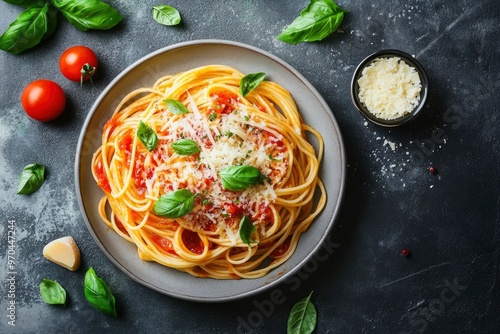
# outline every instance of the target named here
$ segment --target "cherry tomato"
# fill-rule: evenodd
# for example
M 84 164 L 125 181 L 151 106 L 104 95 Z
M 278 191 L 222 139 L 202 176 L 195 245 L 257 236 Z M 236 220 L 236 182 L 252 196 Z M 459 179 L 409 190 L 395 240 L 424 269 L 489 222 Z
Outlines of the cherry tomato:
M 73 46 L 63 52 L 59 60 L 59 65 L 61 73 L 70 80 L 80 82 L 91 80 L 92 76 L 94 76 L 98 66 L 98 59 L 94 52 L 89 48 L 85 46 Z
M 21 95 L 21 103 L 26 113 L 32 118 L 42 122 L 46 122 L 54 119 L 61 115 L 64 110 L 66 103 L 66 97 L 62 88 L 56 83 L 50 80 L 40 79 L 32 82 L 26 86 Z

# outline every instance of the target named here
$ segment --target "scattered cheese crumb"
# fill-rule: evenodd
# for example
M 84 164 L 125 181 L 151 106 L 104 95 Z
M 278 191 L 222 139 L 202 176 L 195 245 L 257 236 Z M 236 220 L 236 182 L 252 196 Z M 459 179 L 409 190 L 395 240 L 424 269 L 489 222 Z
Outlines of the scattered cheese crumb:
M 363 103 L 372 114 L 381 119 L 390 120 L 398 118 L 412 112 L 420 101 L 421 81 L 416 69 L 408 64 L 398 57 L 391 57 L 389 58 L 379 58 L 363 69 L 361 77 L 358 79 L 359 89 L 358 95 L 361 103 Z
M 385 138 L 383 145 L 384 146 L 388 145 L 390 146 L 392 151 L 395 151 L 396 147 L 396 144 L 393 142 L 389 141 L 386 139 Z
M 70 236 L 66 236 L 52 241 L 45 246 L 43 250 L 43 256 L 49 260 L 66 268 L 72 271 L 74 271 L 78 269 L 80 265 L 80 252 L 78 247 L 74 239 Z

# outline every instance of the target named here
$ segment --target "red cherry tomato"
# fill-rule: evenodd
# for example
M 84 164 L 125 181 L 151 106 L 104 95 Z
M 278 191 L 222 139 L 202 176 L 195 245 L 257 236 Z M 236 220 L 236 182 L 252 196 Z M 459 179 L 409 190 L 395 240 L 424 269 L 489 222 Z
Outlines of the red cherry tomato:
M 60 116 L 64 110 L 66 103 L 66 97 L 62 88 L 56 83 L 50 80 L 40 79 L 32 82 L 26 86 L 21 95 L 21 103 L 26 113 L 32 118 L 39 121 L 44 122 L 52 120 Z
M 59 60 L 59 65 L 61 73 L 70 80 L 80 82 L 90 80 L 97 70 L 98 64 L 97 56 L 95 54 L 91 49 L 85 46 L 73 46 L 63 52 Z

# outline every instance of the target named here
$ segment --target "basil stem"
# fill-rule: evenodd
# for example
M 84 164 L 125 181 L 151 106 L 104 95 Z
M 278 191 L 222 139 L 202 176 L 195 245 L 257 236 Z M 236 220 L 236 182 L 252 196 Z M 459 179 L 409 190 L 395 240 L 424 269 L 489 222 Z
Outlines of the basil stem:
M 157 6 L 153 6 L 152 10 L 152 14 L 155 21 L 159 23 L 167 26 L 171 26 L 179 24 L 181 22 L 181 18 L 180 14 L 178 10 L 170 6 L 166 5 L 159 5 Z
M 115 299 L 110 289 L 104 281 L 96 275 L 94 270 L 91 266 L 85 274 L 84 283 L 84 293 L 87 300 L 92 306 L 101 311 L 109 315 L 117 316 L 115 305 Z
M 241 78 L 239 87 L 240 89 L 240 94 L 244 97 L 250 92 L 256 88 L 265 78 L 266 74 L 263 72 L 260 72 L 256 73 L 248 74 Z
M 138 130 L 137 131 L 137 135 L 140 141 L 145 145 L 149 152 L 151 152 L 157 147 L 158 143 L 158 139 L 157 135 L 154 130 L 142 121 L 140 121 Z
M 157 215 L 169 218 L 176 218 L 181 217 L 189 213 L 193 210 L 194 206 L 194 200 L 196 195 L 192 193 L 186 189 L 181 189 L 167 193 L 160 197 L 153 207 L 153 212 Z
M 48 2 L 42 7 L 31 7 L 20 14 L 15 21 L 11 23 L 9 27 L 0 37 L 0 49 L 8 52 L 12 54 L 18 54 L 26 50 L 35 46 L 40 43 L 42 39 L 50 37 L 54 33 L 57 22 L 57 12 Z
M 345 10 L 341 8 L 332 0 L 311 0 L 309 5 L 301 12 L 299 17 L 294 20 L 277 38 L 282 41 L 292 44 L 296 44 L 302 42 L 307 42 L 318 41 L 323 39 L 335 31 L 343 21 Z
M 99 0 L 52 0 L 53 5 L 60 10 L 64 17 L 74 26 L 79 30 L 86 31 L 90 29 L 105 30 L 112 28 L 120 22 L 123 18 L 117 10 L 109 5 Z
M 43 183 L 45 179 L 45 167 L 38 163 L 25 166 L 20 176 L 18 184 L 17 194 L 24 194 L 24 195 L 32 193 L 39 189 Z
M 200 148 L 196 142 L 190 139 L 181 139 L 171 144 L 172 149 L 173 148 L 174 152 L 178 154 L 179 155 L 192 155 L 200 152 Z
M 189 113 L 189 111 L 185 105 L 181 102 L 177 100 L 171 99 L 167 99 L 162 101 L 167 105 L 167 107 L 171 113 L 176 114 L 185 114 Z
M 260 172 L 258 168 L 252 166 L 246 165 L 241 165 L 237 166 L 231 166 L 223 170 L 219 173 L 223 187 L 228 190 L 237 191 L 245 190 L 247 188 L 254 185 L 261 184 L 266 180 L 270 180 L 269 178 Z
M 290 313 L 287 323 L 287 334 L 309 334 L 313 332 L 316 326 L 317 320 L 317 313 L 316 309 L 314 305 L 311 301 L 312 291 L 309 296 L 297 302 L 293 307 Z
M 64 288 L 57 282 L 49 279 L 43 279 L 39 286 L 41 296 L 45 303 L 50 304 L 58 304 L 65 305 L 66 299 L 66 292 Z
M 256 241 L 251 238 L 252 234 L 256 231 L 256 226 L 254 225 L 249 217 L 245 215 L 240 221 L 239 230 L 239 235 L 242 241 L 247 244 L 249 245 L 252 243 L 256 243 Z

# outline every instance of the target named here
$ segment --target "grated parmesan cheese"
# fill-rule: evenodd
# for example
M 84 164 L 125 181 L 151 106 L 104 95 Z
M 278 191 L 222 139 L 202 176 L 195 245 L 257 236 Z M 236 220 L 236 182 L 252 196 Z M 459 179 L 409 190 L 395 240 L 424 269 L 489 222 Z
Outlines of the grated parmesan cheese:
M 381 119 L 390 120 L 398 118 L 412 112 L 418 105 L 420 100 L 421 82 L 420 78 L 416 69 L 408 64 L 398 57 L 392 57 L 388 58 L 379 58 L 363 69 L 361 77 L 358 79 L 359 89 L 358 95 L 359 99 L 373 115 Z
M 281 182 L 290 167 L 288 151 L 277 149 L 269 137 L 273 137 L 275 141 L 284 139 L 282 134 L 271 128 L 262 120 L 252 115 L 247 106 L 236 102 L 233 106 L 234 110 L 211 119 L 207 105 L 197 105 L 191 95 L 187 94 L 187 108 L 191 112 L 165 120 L 165 124 L 161 126 L 158 137 L 159 141 L 156 151 L 144 161 L 144 169 L 150 172 L 143 174 L 147 198 L 157 199 L 160 194 L 184 188 L 201 196 L 203 200 L 210 204 L 210 208 L 201 208 L 190 213 L 186 221 L 198 222 L 196 228 L 204 228 L 204 224 L 212 224 L 217 226 L 216 232 L 227 240 L 228 245 L 234 246 L 240 241 L 237 232 L 238 224 L 228 223 L 226 205 L 237 203 L 240 208 L 251 215 L 257 214 L 252 208 L 273 203 L 277 197 L 274 187 Z M 240 192 L 231 192 L 223 188 L 218 173 L 228 167 L 243 164 L 258 167 L 263 174 L 269 176 L 270 180 L 260 185 L 255 185 Z M 190 156 L 180 157 L 173 151 L 171 144 L 181 138 L 188 138 L 194 140 L 201 150 L 196 158 Z M 266 225 L 264 221 L 256 220 L 255 224 Z

